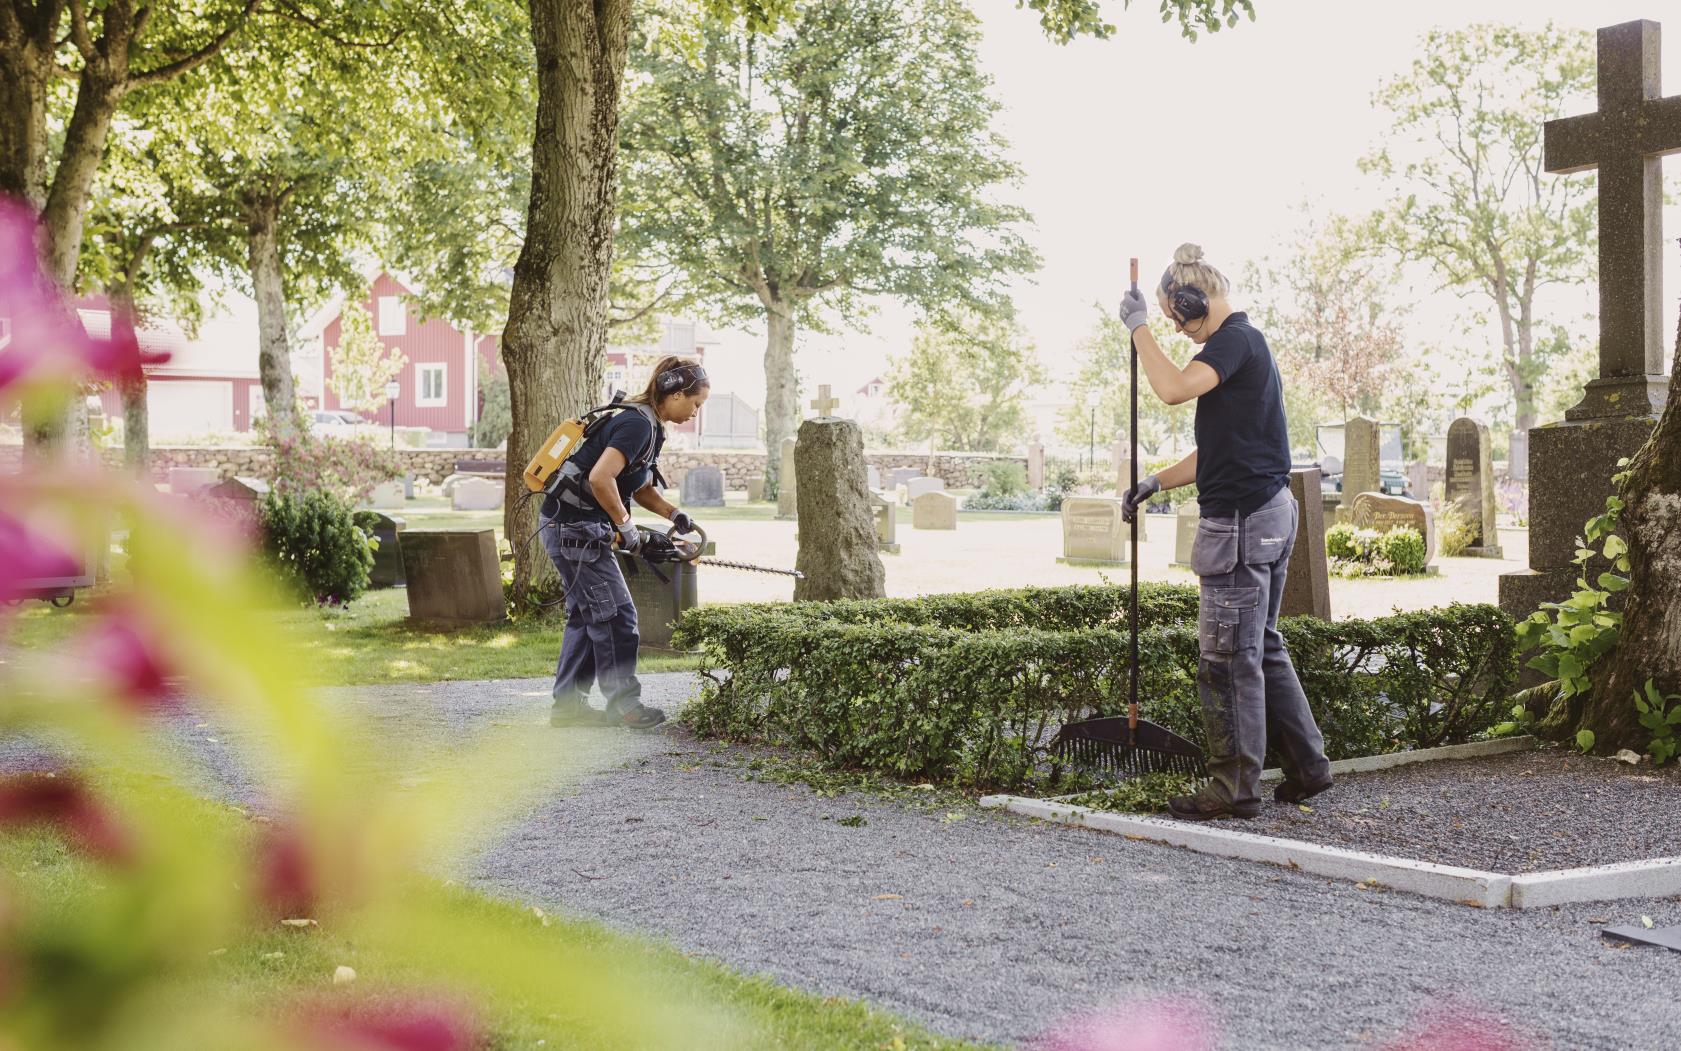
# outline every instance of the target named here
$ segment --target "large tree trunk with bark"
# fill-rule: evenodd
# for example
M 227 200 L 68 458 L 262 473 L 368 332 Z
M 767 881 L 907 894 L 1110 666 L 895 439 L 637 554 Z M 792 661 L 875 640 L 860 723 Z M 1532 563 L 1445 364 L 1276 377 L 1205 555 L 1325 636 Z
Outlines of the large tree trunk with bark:
M 270 435 L 278 441 L 299 434 L 299 421 L 286 316 L 283 272 L 278 227 L 279 201 L 269 196 L 248 200 L 246 207 L 248 260 L 254 296 L 258 310 L 259 350 L 259 373 Z
M 142 370 L 118 380 L 117 387 L 121 400 L 124 424 L 123 456 L 125 467 L 144 481 L 149 481 L 149 421 L 146 376 Z M 108 288 L 113 337 L 121 341 L 138 342 L 135 288 L 155 237 L 154 233 L 149 232 L 139 236 L 133 245 L 121 271 Z
M 1626 505 L 1618 525 L 1629 547 L 1630 573 L 1619 646 L 1600 661 L 1593 675 L 1595 689 L 1583 711 L 1580 727 L 1594 731 L 1597 751 L 1644 750 L 1651 734 L 1639 725 L 1632 695 L 1650 678 L 1664 695 L 1681 693 L 1681 328 L 1678 324 L 1677 345 L 1666 408 L 1651 436 L 1632 460 L 1622 494 Z
M 49 275 L 64 289 L 74 289 L 83 236 L 85 214 L 91 190 L 101 162 L 105 143 L 122 95 L 121 82 L 114 84 L 88 70 L 82 76 L 74 111 L 66 131 L 64 146 L 41 217 L 46 233 L 45 262 Z
M 20 10 L 18 4 L 0 4 L 0 193 L 22 199 L 38 211 L 46 201 L 48 179 L 47 156 L 47 88 L 52 76 L 57 14 L 50 4 L 41 4 L 36 11 Z
M 773 299 L 766 303 L 767 333 L 764 367 L 766 381 L 765 410 L 765 438 L 767 453 L 765 464 L 765 495 L 774 499 L 780 482 L 781 446 L 784 439 L 794 433 L 799 419 L 798 386 L 793 360 L 793 351 L 797 325 L 793 305 Z
M 529 0 L 539 89 L 533 144 L 533 174 L 525 240 L 515 268 L 502 352 L 509 379 L 512 423 L 507 446 L 505 533 L 513 546 L 515 603 L 524 608 L 534 589 L 548 587 L 556 577 L 540 545 L 519 542 L 536 530 L 538 501 L 521 499 L 527 491 L 520 476 L 529 458 L 558 422 L 595 404 L 604 368 L 617 171 L 619 104 L 627 56 L 631 13 L 630 0 Z

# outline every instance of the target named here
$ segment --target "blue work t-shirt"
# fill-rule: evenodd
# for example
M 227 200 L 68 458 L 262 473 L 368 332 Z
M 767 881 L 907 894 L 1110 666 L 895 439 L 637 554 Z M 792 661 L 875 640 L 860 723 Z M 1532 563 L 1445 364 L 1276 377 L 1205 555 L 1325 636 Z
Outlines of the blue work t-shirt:
M 1280 374 L 1263 334 L 1251 324 L 1245 312 L 1233 312 L 1192 360 L 1205 363 L 1219 375 L 1219 384 L 1198 398 L 1195 416 L 1198 498 L 1201 517 L 1229 517 L 1253 513 L 1289 484 L 1291 456 Z
M 623 453 L 627 466 L 616 478 L 618 494 L 628 510 L 634 493 L 649 484 L 653 468 L 665 440 L 664 427 L 655 428 L 644 413 L 633 407 L 619 411 L 585 440 L 573 458 L 584 480 L 583 494 L 584 510 L 558 500 L 558 513 L 554 516 L 560 523 L 596 522 L 612 524 L 611 519 L 597 504 L 587 480 L 590 472 L 608 447 L 616 449 Z M 648 462 L 638 467 L 637 460 L 648 447 L 651 434 L 654 440 Z

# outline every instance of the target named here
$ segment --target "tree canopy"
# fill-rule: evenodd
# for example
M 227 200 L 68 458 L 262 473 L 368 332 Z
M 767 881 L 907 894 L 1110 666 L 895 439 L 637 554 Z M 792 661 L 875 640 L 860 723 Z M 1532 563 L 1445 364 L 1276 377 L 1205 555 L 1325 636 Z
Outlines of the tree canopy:
M 1013 451 L 1026 439 L 1030 420 L 1025 403 L 1027 393 L 1047 378 L 1027 331 L 1009 317 L 970 314 L 927 323 L 919 327 L 907 356 L 895 362 L 888 384 L 892 399 L 904 408 L 898 434 L 913 443 L 933 439 L 939 449 L 974 452 Z

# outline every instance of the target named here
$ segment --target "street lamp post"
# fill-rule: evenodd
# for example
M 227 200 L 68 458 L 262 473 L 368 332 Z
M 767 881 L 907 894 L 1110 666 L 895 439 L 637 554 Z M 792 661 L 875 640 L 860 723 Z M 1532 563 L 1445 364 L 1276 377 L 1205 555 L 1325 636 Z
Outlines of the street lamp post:
M 1100 400 L 1100 393 L 1096 390 L 1087 393 L 1086 402 L 1090 412 L 1090 429 L 1088 443 L 1088 469 L 1095 470 L 1095 420 L 1096 410 Z
M 390 407 L 390 437 L 391 449 L 395 448 L 394 430 L 395 408 L 396 401 L 400 394 L 400 384 L 393 379 L 386 384 L 385 391 Z

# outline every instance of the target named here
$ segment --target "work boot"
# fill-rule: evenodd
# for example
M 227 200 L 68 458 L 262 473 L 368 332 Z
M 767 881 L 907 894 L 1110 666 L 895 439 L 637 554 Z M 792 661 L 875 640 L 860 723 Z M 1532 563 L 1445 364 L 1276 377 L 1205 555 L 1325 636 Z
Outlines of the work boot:
M 1333 779 L 1328 776 L 1322 780 L 1309 784 L 1298 780 L 1292 775 L 1284 778 L 1274 789 L 1273 796 L 1275 801 L 1285 803 L 1298 804 L 1329 789 L 1333 784 Z
M 1170 798 L 1167 809 L 1170 815 L 1181 820 L 1196 821 L 1206 821 L 1233 817 L 1247 819 L 1255 818 L 1259 813 L 1259 805 L 1254 803 L 1240 808 L 1205 790 L 1191 795 L 1178 796 Z
M 609 716 L 613 723 L 631 729 L 643 730 L 654 728 L 666 721 L 666 716 L 663 711 L 643 705 L 638 704 L 619 713 L 613 713 Z

